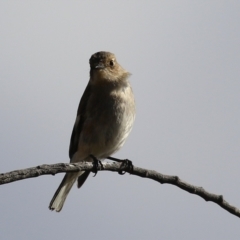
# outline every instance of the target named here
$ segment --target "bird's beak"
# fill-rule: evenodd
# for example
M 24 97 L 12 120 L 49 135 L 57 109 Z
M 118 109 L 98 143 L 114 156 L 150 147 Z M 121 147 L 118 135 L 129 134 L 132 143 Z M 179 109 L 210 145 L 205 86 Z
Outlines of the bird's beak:
M 105 65 L 101 62 L 100 62 L 93 68 L 97 69 L 101 69 L 105 68 Z

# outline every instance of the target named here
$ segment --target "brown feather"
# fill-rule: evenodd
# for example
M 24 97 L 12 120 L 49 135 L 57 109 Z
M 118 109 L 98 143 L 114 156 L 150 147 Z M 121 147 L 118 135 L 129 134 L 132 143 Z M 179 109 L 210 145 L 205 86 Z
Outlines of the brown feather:
M 85 111 L 89 97 L 91 94 L 91 88 L 90 84 L 88 84 L 84 92 L 79 104 L 77 114 L 76 120 L 73 128 L 70 141 L 69 154 L 70 159 L 72 159 L 73 155 L 77 152 L 78 148 L 78 143 L 79 139 L 82 129 L 84 122 L 86 118 L 85 114 Z

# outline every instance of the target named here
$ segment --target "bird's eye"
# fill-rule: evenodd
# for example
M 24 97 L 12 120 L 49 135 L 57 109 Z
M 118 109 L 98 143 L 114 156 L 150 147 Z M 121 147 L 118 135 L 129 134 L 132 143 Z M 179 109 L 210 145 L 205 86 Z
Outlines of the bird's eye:
M 110 66 L 114 66 L 114 61 L 112 59 L 110 62 Z

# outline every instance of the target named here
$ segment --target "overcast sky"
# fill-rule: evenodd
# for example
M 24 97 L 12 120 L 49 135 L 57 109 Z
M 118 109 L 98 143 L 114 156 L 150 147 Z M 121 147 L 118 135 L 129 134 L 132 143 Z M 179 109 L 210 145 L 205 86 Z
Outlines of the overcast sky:
M 217 194 L 222 194 L 228 202 L 240 208 L 240 18 L 240 1 L 228 0 L 193 1 L 189 0 L 145 1 L 0 1 L 0 151 L 1 155 L 0 173 L 49 163 L 69 162 L 68 151 L 71 132 L 75 120 L 78 104 L 89 78 L 89 57 L 97 51 L 109 51 L 115 53 L 120 64 L 132 74 L 130 79 L 135 96 L 137 108 L 136 121 L 132 132 L 123 148 L 114 157 L 131 159 L 136 166 L 155 170 L 165 174 L 177 175 L 182 179 Z M 58 240 L 69 239 L 132 239 L 240 239 L 240 220 L 215 204 L 170 185 L 161 185 L 153 181 L 129 175 L 120 176 L 116 173 L 100 172 L 94 179 L 91 175 L 83 187 L 79 190 L 74 186 L 61 213 L 48 211 L 48 205 L 63 176 L 59 174 L 55 176 L 43 176 L 0 186 L 0 239 L 33 239 L 37 240 L 44 239 Z

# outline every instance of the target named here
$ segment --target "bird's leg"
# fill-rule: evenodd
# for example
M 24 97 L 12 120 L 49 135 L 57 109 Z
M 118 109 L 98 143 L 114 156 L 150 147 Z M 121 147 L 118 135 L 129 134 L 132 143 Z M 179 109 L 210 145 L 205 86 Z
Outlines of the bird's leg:
M 108 157 L 107 158 L 107 159 L 118 162 L 119 162 L 123 163 L 121 165 L 121 167 L 127 167 L 130 171 L 131 173 L 133 170 L 133 166 L 132 161 L 131 161 L 127 159 L 121 160 L 123 159 L 118 159 L 110 156 Z M 117 172 L 121 175 L 123 175 L 127 172 L 122 171 L 124 170 L 120 170 Z
M 93 171 L 94 175 L 93 177 L 95 177 L 97 175 L 99 164 L 101 167 L 99 168 L 103 168 L 102 162 L 93 155 L 91 153 L 90 156 L 93 160 L 93 168 L 94 166 L 92 173 Z

